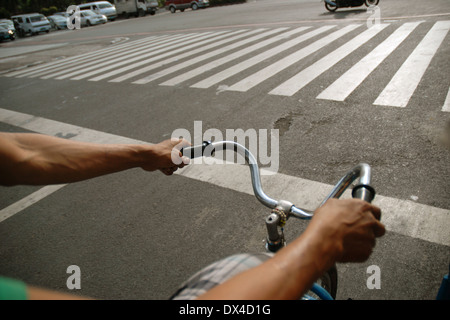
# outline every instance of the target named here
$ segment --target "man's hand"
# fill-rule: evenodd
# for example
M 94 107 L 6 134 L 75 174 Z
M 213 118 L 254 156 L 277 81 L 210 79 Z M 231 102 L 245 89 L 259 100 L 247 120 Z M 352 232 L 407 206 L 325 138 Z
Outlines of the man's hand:
M 162 172 L 167 175 L 172 175 L 178 168 L 182 168 L 189 163 L 190 159 L 186 157 L 182 156 L 181 151 L 180 151 L 183 147 L 190 146 L 190 143 L 183 139 L 179 139 L 171 138 L 173 139 L 166 140 L 152 146 L 151 147 L 151 156 L 144 159 L 144 163 L 141 167 L 145 170 L 150 171 L 160 170 Z
M 316 212 L 308 228 L 308 232 L 316 235 L 322 239 L 317 241 L 327 241 L 330 246 L 335 248 L 335 259 L 339 262 L 362 262 L 368 259 L 375 245 L 375 239 L 384 235 L 385 231 L 384 225 L 380 222 L 381 212 L 379 208 L 361 200 L 353 199 L 342 200 L 330 199 L 320 208 Z

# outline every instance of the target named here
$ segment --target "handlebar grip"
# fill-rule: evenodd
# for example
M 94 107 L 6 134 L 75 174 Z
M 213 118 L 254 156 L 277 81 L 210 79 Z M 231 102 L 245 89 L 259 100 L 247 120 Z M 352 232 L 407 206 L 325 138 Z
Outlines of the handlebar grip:
M 206 157 L 206 154 L 204 154 L 205 149 L 211 144 L 211 141 L 204 141 L 201 145 L 185 147 L 180 150 L 182 154 L 182 156 L 185 156 L 191 159 L 201 157 L 205 155 Z M 213 151 L 212 150 L 211 155 L 212 156 L 213 155 Z
M 367 202 L 371 203 L 375 196 L 375 189 L 369 185 L 360 184 L 355 186 L 352 191 L 352 197 L 355 198 L 361 199 Z

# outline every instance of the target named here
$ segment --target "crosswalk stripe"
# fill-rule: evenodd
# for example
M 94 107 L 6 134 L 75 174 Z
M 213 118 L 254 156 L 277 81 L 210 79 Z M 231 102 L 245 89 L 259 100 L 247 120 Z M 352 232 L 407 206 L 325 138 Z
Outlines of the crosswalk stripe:
M 173 86 L 197 77 L 188 85 L 192 88 L 205 89 L 215 86 L 228 79 L 236 79 L 228 86 L 222 83 L 218 90 L 245 92 L 277 75 L 277 83 L 267 93 L 273 95 L 292 96 L 330 70 L 334 76 L 331 85 L 324 86 L 315 99 L 345 101 L 374 71 L 385 67 L 385 61 L 407 41 L 412 41 L 413 35 L 425 21 L 403 23 L 389 29 L 392 24 L 384 24 L 367 29 L 361 24 L 342 26 L 329 25 L 312 28 L 308 26 L 252 29 L 238 29 L 152 36 L 48 63 L 3 73 L 5 77 L 82 80 L 97 81 L 106 80 L 117 83 L 134 78 L 130 83 L 142 85 L 166 77 L 159 85 Z M 439 51 L 450 29 L 450 21 L 429 22 L 427 32 L 393 76 L 385 87 L 380 83 L 379 94 L 373 105 L 405 107 L 409 102 L 433 58 Z M 307 58 L 313 61 L 287 78 L 287 69 L 292 66 L 302 66 L 301 61 Z M 341 74 L 337 74 L 335 65 L 342 66 L 344 61 L 353 63 Z M 354 52 L 363 45 L 368 53 L 361 59 Z M 449 96 L 439 107 L 443 112 L 449 112 Z M 330 53 L 331 44 L 340 41 L 344 43 Z M 320 59 L 313 58 L 317 52 Z M 345 44 L 342 38 L 349 38 Z
M 437 51 L 447 34 L 450 28 L 450 21 L 437 21 L 427 34 L 403 64 L 382 92 L 374 102 L 375 105 L 401 107 L 406 107 L 410 99 L 417 87 L 433 57 Z
M 170 51 L 165 48 L 165 50 L 158 50 L 157 55 L 153 54 L 144 54 L 135 58 L 120 62 L 113 65 L 108 65 L 105 67 L 83 74 L 72 79 L 73 80 L 78 80 L 89 77 L 95 74 L 101 73 L 121 66 L 136 61 L 140 61 L 135 63 L 141 65 L 151 63 L 151 62 L 160 60 L 197 47 L 216 40 L 222 37 L 218 34 L 210 34 L 199 36 L 195 39 L 191 41 L 186 41 L 180 45 L 170 47 Z M 146 58 L 151 56 L 152 58 L 145 60 L 141 60 L 142 58 Z M 128 66 L 135 66 L 133 64 Z
M 132 53 L 142 49 L 143 48 L 150 48 L 172 41 L 169 36 L 159 37 L 155 39 L 151 38 L 148 38 L 137 44 L 120 48 L 113 48 L 115 49 L 90 55 L 81 59 L 76 59 L 72 60 L 68 59 L 57 66 L 52 68 L 45 68 L 48 70 L 33 72 L 33 75 L 28 75 L 28 77 L 41 77 L 42 79 L 46 79 L 66 73 L 77 69 L 81 66 L 86 67 L 92 66 L 111 59 L 112 54 L 117 57 Z M 176 39 L 181 38 L 181 36 L 177 36 Z
M 79 70 L 81 67 L 86 68 L 90 66 L 96 66 L 100 62 L 105 62 L 109 60 L 119 59 L 124 56 L 131 53 L 131 54 L 136 53 L 135 55 L 138 55 L 140 51 L 145 48 L 148 50 L 154 49 L 159 47 L 162 45 L 166 46 L 170 45 L 171 40 L 170 37 L 165 37 L 162 39 L 157 39 L 160 41 L 153 41 L 141 43 L 137 46 L 134 46 L 130 48 L 125 48 L 125 50 L 121 50 L 117 53 L 114 51 L 110 52 L 102 53 L 98 56 L 86 58 L 86 62 L 84 59 L 76 63 L 67 63 L 70 67 L 64 66 L 58 66 L 59 73 L 55 70 L 51 70 L 52 74 L 45 76 L 42 74 L 38 74 L 42 79 L 46 79 L 68 73 L 72 71 Z M 177 35 L 175 39 L 176 42 L 180 42 L 182 37 L 181 35 Z M 111 57 L 112 53 L 114 55 L 112 59 Z
M 216 40 L 220 40 L 221 38 L 228 37 L 220 41 L 217 41 L 213 43 L 206 46 L 202 46 L 194 50 L 190 50 L 179 55 L 177 55 L 154 64 L 147 66 L 126 74 L 117 78 L 110 80 L 110 82 L 121 82 L 149 71 L 163 66 L 169 64 L 171 64 L 185 58 L 197 55 L 194 59 L 195 63 L 196 62 L 206 59 L 203 52 L 225 44 L 234 41 L 252 34 L 261 32 L 267 29 L 256 29 L 251 31 L 243 30 L 238 30 L 234 32 L 215 39 Z M 89 80 L 95 81 L 115 75 L 126 71 L 125 68 L 122 68 L 104 75 L 104 76 L 94 78 Z M 148 63 L 148 59 L 141 62 L 144 63 Z
M 147 38 L 121 44 L 115 46 L 97 50 L 92 52 L 89 52 L 75 56 L 65 58 L 61 60 L 49 62 L 44 64 L 31 67 L 24 69 L 13 71 L 3 75 L 9 77 L 18 77 L 27 76 L 37 72 L 43 71 L 51 68 L 55 68 L 62 64 L 64 64 L 67 62 L 72 61 L 72 62 L 81 60 L 91 56 L 104 53 L 113 51 L 127 47 L 131 47 L 137 44 L 151 40 L 166 37 L 168 36 L 159 36 L 157 37 L 153 36 Z
M 227 46 L 211 52 L 205 54 L 200 57 L 194 62 L 199 62 L 224 53 L 231 50 L 236 49 L 242 46 L 279 32 L 272 30 L 264 33 L 241 41 Z M 161 71 L 150 75 L 138 80 L 132 83 L 140 84 L 144 84 L 157 79 L 184 68 L 193 64 L 189 61 L 183 62 Z M 294 33 L 302 31 L 310 27 L 302 27 L 291 31 Z M 286 36 L 287 33 L 283 35 Z
M 416 22 L 414 23 L 406 23 L 401 26 L 384 41 L 366 56 L 352 67 L 343 75 L 336 80 L 336 81 L 317 96 L 318 99 L 322 99 L 338 101 L 344 101 L 366 78 L 373 70 L 378 67 L 380 63 L 394 51 L 411 33 L 421 22 Z
M 125 53 L 119 57 L 111 58 L 107 57 L 103 63 L 96 63 L 90 67 L 82 66 L 82 68 L 76 71 L 57 77 L 56 79 L 62 79 L 69 78 L 73 80 L 79 80 L 87 77 L 95 73 L 98 73 L 102 71 L 101 67 L 107 66 L 108 70 L 119 65 L 123 65 L 134 61 L 156 55 L 160 53 L 165 52 L 184 45 L 190 43 L 210 37 L 214 37 L 214 34 L 209 32 L 201 35 L 194 34 L 183 37 L 173 41 L 169 40 L 152 47 L 151 48 L 143 47 L 131 54 Z M 72 77 L 78 74 L 82 75 L 73 78 Z M 91 70 L 95 70 L 89 73 L 86 72 Z M 219 33 L 225 32 L 223 31 Z
M 286 35 L 282 34 L 264 41 L 258 43 L 246 48 L 233 53 L 227 56 L 203 65 L 188 72 L 182 74 L 165 82 L 159 85 L 173 86 L 192 78 L 219 66 L 229 62 L 232 60 L 237 59 L 245 55 L 262 48 L 268 45 L 284 38 Z M 279 28 L 274 30 L 280 32 L 285 30 L 289 28 Z
M 357 24 L 351 24 L 325 37 L 320 39 L 313 43 L 285 57 L 248 77 L 227 88 L 228 91 L 239 91 L 244 92 L 264 81 L 313 53 L 321 49 L 327 45 L 360 26 Z
M 362 45 L 371 39 L 387 26 L 389 24 L 381 24 L 368 29 L 334 51 L 310 66 L 300 72 L 271 91 L 268 94 L 278 95 L 291 96 L 322 74 Z
M 191 86 L 195 88 L 208 88 L 224 80 L 269 58 L 281 53 L 286 50 L 307 40 L 317 35 L 329 30 L 336 26 L 325 26 L 318 29 L 281 44 L 273 48 L 253 57 L 248 59 L 225 70 L 203 80 Z

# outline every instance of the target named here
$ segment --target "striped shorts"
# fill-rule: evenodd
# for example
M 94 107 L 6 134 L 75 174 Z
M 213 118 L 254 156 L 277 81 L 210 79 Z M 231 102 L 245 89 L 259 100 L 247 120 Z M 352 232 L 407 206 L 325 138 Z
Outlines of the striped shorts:
M 271 253 L 258 253 L 254 254 L 237 254 L 216 262 L 201 270 L 195 274 L 180 287 L 170 299 L 175 300 L 192 300 L 205 293 L 214 287 L 226 281 L 239 273 L 257 266 L 273 256 Z

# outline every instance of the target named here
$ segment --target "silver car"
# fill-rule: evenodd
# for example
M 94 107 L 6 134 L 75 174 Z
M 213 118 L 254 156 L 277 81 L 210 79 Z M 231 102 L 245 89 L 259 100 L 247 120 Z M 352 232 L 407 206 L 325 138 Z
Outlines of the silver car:
M 66 29 L 67 29 L 67 18 L 60 15 L 53 15 L 46 18 L 49 20 L 51 27 L 57 30 Z
M 82 10 L 81 12 L 80 10 L 81 24 L 83 26 L 88 26 L 100 24 L 103 24 L 107 22 L 107 19 L 105 15 L 98 14 L 90 10 Z

